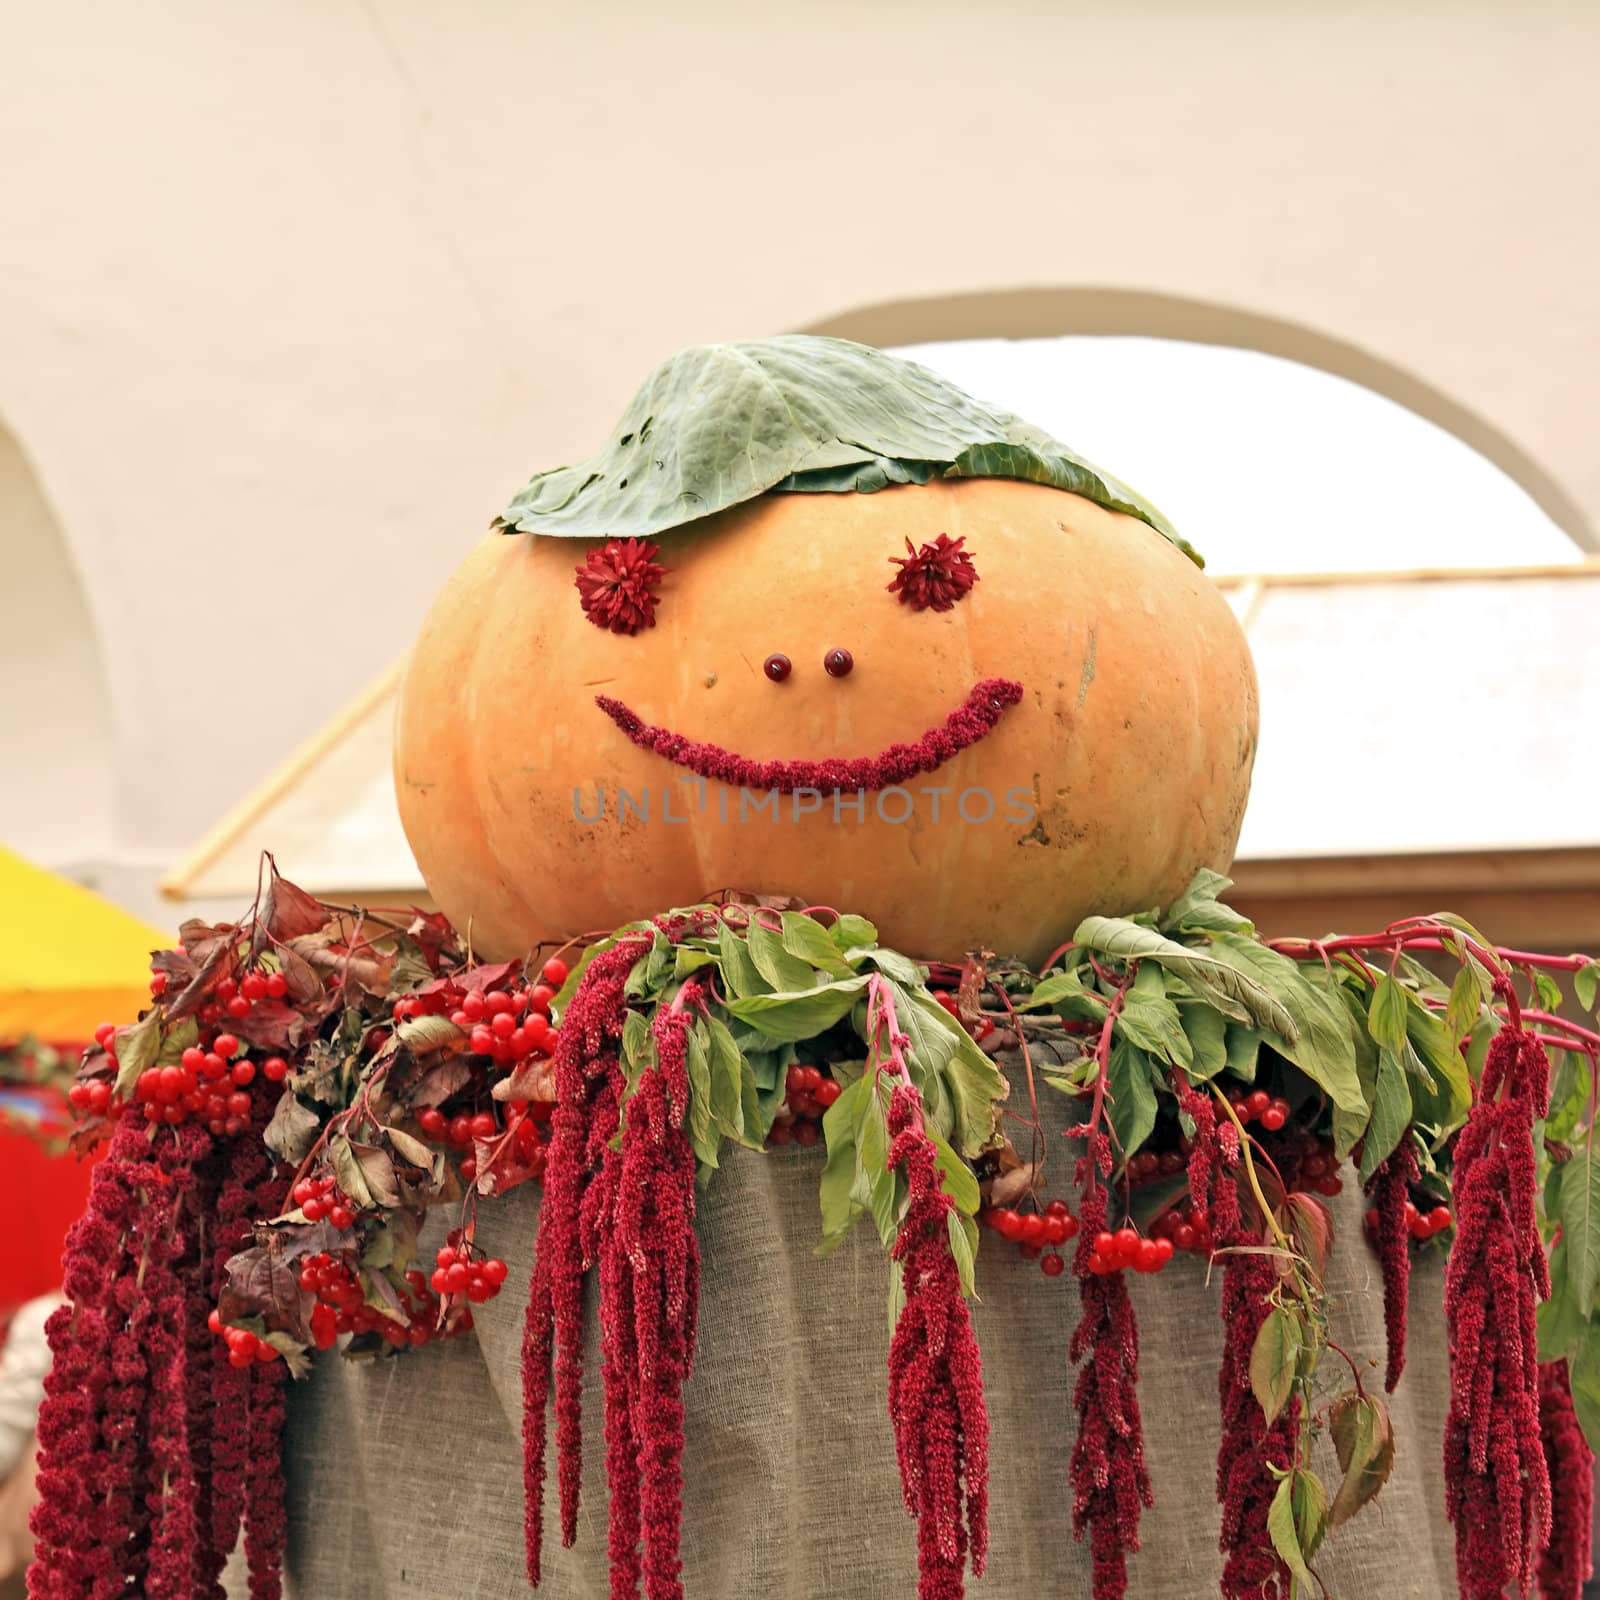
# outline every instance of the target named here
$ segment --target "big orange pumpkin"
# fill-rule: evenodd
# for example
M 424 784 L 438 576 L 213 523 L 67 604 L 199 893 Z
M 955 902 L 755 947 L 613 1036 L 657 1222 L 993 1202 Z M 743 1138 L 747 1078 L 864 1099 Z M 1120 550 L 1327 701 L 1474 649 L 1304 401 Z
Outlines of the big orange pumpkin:
M 977 946 L 1039 960 L 1090 912 L 1125 913 L 1169 902 L 1200 867 L 1227 868 L 1240 829 L 1257 737 L 1257 690 L 1246 642 L 1228 604 L 1181 550 L 1147 524 L 1051 486 L 1000 478 L 958 478 L 860 493 L 766 493 L 661 537 L 655 624 L 628 636 L 595 627 L 582 608 L 573 569 L 601 540 L 496 533 L 473 551 L 440 596 L 419 637 L 401 693 L 394 761 L 401 818 L 437 904 L 482 952 L 509 957 L 545 940 L 604 929 L 725 888 L 786 895 L 867 915 L 892 946 L 949 958 Z M 933 771 L 877 794 L 789 792 L 764 801 L 694 776 L 668 754 L 635 743 L 618 719 L 618 703 L 646 725 L 761 762 L 871 757 L 941 726 L 981 682 L 1001 678 L 1022 686 L 1019 703 L 989 707 L 993 728 Z M 895 557 L 942 534 L 963 540 L 979 580 L 950 610 L 913 609 L 888 591 Z M 842 649 L 854 662 L 843 677 L 824 671 L 824 656 Z M 792 663 L 782 682 L 762 670 L 773 654 Z

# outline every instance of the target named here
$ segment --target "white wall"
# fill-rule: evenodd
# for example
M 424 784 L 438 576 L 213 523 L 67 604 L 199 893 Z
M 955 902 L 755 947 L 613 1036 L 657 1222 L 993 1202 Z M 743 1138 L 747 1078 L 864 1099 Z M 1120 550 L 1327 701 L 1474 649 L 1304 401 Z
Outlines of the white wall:
M 1071 330 L 995 326 L 961 297 L 988 290 L 1058 288 L 1057 316 L 1105 291 L 1243 309 L 1227 328 L 1286 327 L 1456 408 L 1571 528 L 1600 527 L 1600 305 L 1592 287 L 1600 246 L 1600 9 L 1581 1 L 1520 4 L 1130 0 L 1129 4 L 824 0 L 773 5 L 393 0 L 148 0 L 135 6 L 10 1 L 0 56 L 0 409 L 33 460 L 84 578 L 112 694 L 111 776 L 120 851 L 169 858 L 403 647 L 442 576 L 531 469 L 588 452 L 656 358 L 683 343 L 828 323 L 894 341 L 968 332 Z M 907 315 L 835 321 L 855 307 L 932 297 Z

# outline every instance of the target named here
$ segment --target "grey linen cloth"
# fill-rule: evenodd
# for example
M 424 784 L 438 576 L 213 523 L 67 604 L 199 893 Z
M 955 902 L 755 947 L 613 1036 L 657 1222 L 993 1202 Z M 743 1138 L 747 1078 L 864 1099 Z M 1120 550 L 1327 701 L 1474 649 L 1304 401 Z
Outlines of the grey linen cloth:
M 886 1405 L 886 1261 L 869 1221 L 828 1261 L 814 1260 L 822 1152 L 791 1148 L 762 1155 L 732 1149 L 699 1206 L 703 1268 L 698 1361 L 685 1397 L 684 1587 L 689 1600 L 911 1599 L 917 1591 L 913 1525 L 902 1507 Z M 479 1240 L 512 1268 L 500 1297 L 475 1310 L 477 1334 L 367 1365 L 325 1356 L 292 1396 L 287 1454 L 290 1496 L 289 1591 L 294 1600 L 367 1600 L 524 1595 L 518 1346 L 541 1192 L 531 1184 L 480 1207 Z M 1089 1559 L 1072 1537 L 1068 1464 L 1075 1423 L 1067 1348 L 1080 1305 L 1071 1272 L 1053 1279 L 985 1231 L 974 1311 L 992 1425 L 991 1548 L 987 1575 L 968 1584 L 973 1600 L 1087 1598 Z M 1214 1461 L 1218 1439 L 1219 1287 L 1198 1259 L 1179 1256 L 1159 1277 L 1130 1276 L 1142 1338 L 1140 1397 L 1156 1507 L 1142 1519 L 1142 1552 L 1129 1559 L 1131 1596 L 1195 1600 L 1218 1593 Z M 1444 1517 L 1439 1464 L 1448 1384 L 1440 1250 L 1422 1249 L 1413 1275 L 1408 1368 L 1391 1403 L 1398 1449 L 1393 1476 L 1377 1502 L 1337 1532 L 1317 1567 L 1339 1600 L 1435 1600 L 1456 1594 L 1452 1532 Z M 543 1593 L 555 1600 L 604 1600 L 608 1596 L 599 1337 L 591 1308 L 586 1359 L 584 1490 L 577 1547 L 559 1548 L 551 1437 Z M 1334 1337 L 1358 1358 L 1383 1359 L 1382 1278 L 1361 1231 L 1362 1198 L 1347 1166 L 1329 1280 Z M 1071 1150 L 1051 1130 L 1050 1192 L 1066 1194 Z M 424 1234 L 430 1258 L 448 1223 L 440 1216 Z M 1323 1442 L 1329 1495 L 1338 1485 L 1337 1463 Z

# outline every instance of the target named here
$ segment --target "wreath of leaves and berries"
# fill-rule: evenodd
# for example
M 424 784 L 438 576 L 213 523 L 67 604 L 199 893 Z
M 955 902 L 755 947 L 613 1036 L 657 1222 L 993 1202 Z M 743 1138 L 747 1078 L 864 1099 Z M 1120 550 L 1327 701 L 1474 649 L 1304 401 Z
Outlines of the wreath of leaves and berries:
M 31 1593 L 75 1600 L 120 1582 L 152 1596 L 209 1593 L 242 1528 L 255 1600 L 280 1594 L 283 1382 L 324 1349 L 367 1360 L 466 1332 L 508 1273 L 476 1243 L 478 1206 L 531 1179 L 545 1185 L 522 1350 L 529 1579 L 540 1579 L 549 1399 L 563 1542 L 578 1532 L 584 1280 L 598 1279 L 612 1594 L 680 1595 L 683 1388 L 691 1376 L 700 1266 L 694 1208 L 729 1151 L 822 1145 L 819 1254 L 828 1254 L 867 1218 L 887 1250 L 889 1414 L 925 1600 L 955 1598 L 986 1556 L 989 1448 L 975 1318 L 969 1308 L 981 1231 L 1078 1286 L 1074 1446 L 1069 1469 L 1075 1528 L 1092 1550 L 1094 1600 L 1126 1595 L 1149 1486 L 1138 1401 L 1138 1327 L 1124 1277 L 1198 1254 L 1220 1269 L 1224 1341 L 1218 1486 L 1224 1597 L 1325 1594 L 1316 1566 L 1325 1539 L 1383 1488 L 1396 1447 L 1382 1392 L 1400 1380 L 1412 1251 L 1452 1248 L 1447 1295 L 1452 1381 L 1444 1466 L 1464 1596 L 1498 1596 L 1509 1581 L 1572 1598 L 1589 1570 L 1587 1502 L 1569 1486 L 1600 1434 L 1600 1171 L 1596 1111 L 1595 961 L 1497 949 L 1459 918 L 1420 917 L 1359 938 L 1267 941 L 1220 900 L 1227 880 L 1204 871 L 1164 914 L 1092 918 L 1037 972 L 978 951 L 950 964 L 886 950 L 862 916 L 737 897 L 681 909 L 520 962 L 479 963 L 443 918 L 322 905 L 271 871 L 240 924 L 193 924 L 153 962 L 152 1005 L 135 1024 L 101 1029 L 73 1087 L 79 1149 L 110 1140 L 67 1254 L 67 1305 L 51 1321 L 56 1367 L 40 1424 L 42 1494 Z M 1324 1279 L 1334 1238 L 1327 1204 L 1351 1168 L 1368 1193 L 1367 1235 L 1382 1267 L 1389 1346 L 1383 1367 L 1329 1338 Z M 423 1261 L 417 1239 L 430 1208 L 449 1209 L 447 1243 Z M 1044 1136 L 1043 1096 L 1064 1096 L 1067 1149 Z M 1312 1460 L 1326 1433 L 1343 1473 L 1330 1494 Z

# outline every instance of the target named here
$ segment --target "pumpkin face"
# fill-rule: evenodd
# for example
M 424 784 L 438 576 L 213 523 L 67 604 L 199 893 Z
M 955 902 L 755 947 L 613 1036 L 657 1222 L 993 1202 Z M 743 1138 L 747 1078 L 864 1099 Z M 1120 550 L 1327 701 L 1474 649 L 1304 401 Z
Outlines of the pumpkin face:
M 665 574 L 622 567 L 654 615 L 647 625 L 624 593 L 610 614 L 635 633 L 595 625 L 618 573 L 603 559 L 577 584 L 573 568 L 605 541 L 522 535 L 488 537 L 455 574 L 424 625 L 402 689 L 394 759 L 401 817 L 419 865 L 439 905 L 483 953 L 509 957 L 547 939 L 598 931 L 729 887 L 861 912 L 896 948 L 949 957 L 979 947 L 1039 960 L 1092 912 L 1125 913 L 1169 902 L 1200 866 L 1227 868 L 1242 820 L 1256 740 L 1257 690 L 1246 643 L 1226 601 L 1177 548 L 1143 524 L 1056 489 L 1009 479 L 959 479 L 861 494 L 769 494 L 672 532 L 654 558 Z

